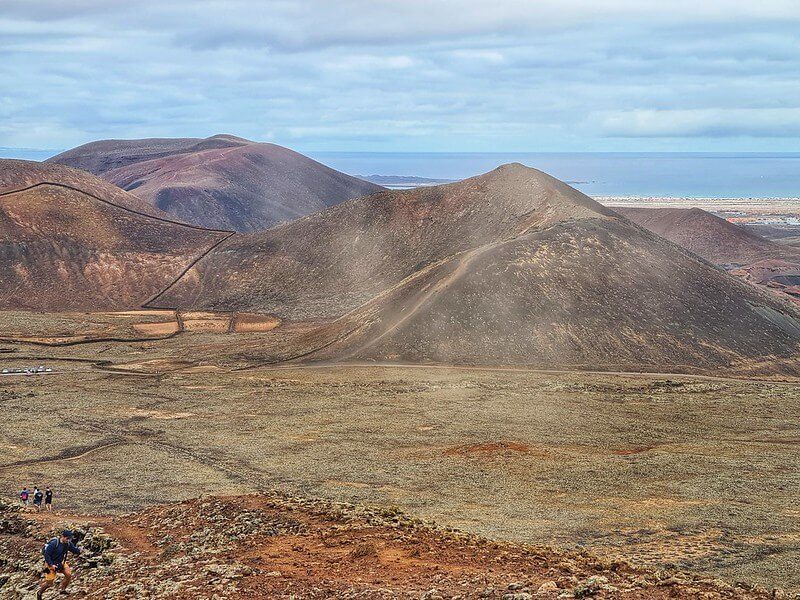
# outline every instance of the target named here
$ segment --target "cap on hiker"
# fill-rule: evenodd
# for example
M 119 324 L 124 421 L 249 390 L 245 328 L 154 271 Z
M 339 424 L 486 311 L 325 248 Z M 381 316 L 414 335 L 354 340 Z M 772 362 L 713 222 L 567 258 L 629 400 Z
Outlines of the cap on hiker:
M 63 530 L 61 536 L 70 539 L 74 538 L 73 537 L 73 532 L 69 530 Z

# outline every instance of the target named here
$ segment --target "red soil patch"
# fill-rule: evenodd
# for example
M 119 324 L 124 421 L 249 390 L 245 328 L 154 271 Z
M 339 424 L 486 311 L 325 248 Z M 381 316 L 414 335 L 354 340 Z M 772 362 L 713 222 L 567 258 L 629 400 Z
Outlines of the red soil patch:
M 180 327 L 176 320 L 169 322 L 147 323 L 137 323 L 132 325 L 133 329 L 138 333 L 144 334 L 150 336 L 157 336 L 168 335 L 180 331 Z
M 614 454 L 623 456 L 628 455 L 633 455 L 643 453 L 654 449 L 657 446 L 645 446 L 641 447 L 637 447 L 615 450 Z
M 271 315 L 267 315 L 250 313 L 236 313 L 234 317 L 233 329 L 236 333 L 255 332 L 266 332 L 276 328 L 280 325 L 281 320 Z
M 16 527 L 16 534 L 0 533 L 0 548 L 9 549 L 10 558 L 38 564 L 41 541 L 55 525 L 68 521 L 102 526 L 114 540 L 111 572 L 78 568 L 77 581 L 87 598 L 132 597 L 115 595 L 130 584 L 152 599 L 241 598 L 381 598 L 418 597 L 503 598 L 511 593 L 542 598 L 581 597 L 640 599 L 692 598 L 772 598 L 771 594 L 740 585 L 737 589 L 709 578 L 694 577 L 678 571 L 642 569 L 623 561 L 596 557 L 586 552 L 561 553 L 547 548 L 492 541 L 429 524 L 396 511 L 272 494 L 222 498 L 207 497 L 179 504 L 163 505 L 118 518 L 36 514 L 39 527 Z M 13 512 L 0 515 L 14 522 Z
M 525 453 L 531 452 L 531 447 L 527 444 L 519 442 L 509 441 L 500 441 L 496 442 L 485 442 L 455 446 L 444 450 L 443 454 L 447 456 L 491 455 L 496 454 Z

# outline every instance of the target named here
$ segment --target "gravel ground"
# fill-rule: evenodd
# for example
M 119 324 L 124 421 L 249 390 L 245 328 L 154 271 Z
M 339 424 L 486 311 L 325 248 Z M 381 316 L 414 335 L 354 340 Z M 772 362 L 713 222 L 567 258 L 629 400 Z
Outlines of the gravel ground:
M 623 556 L 645 565 L 672 566 L 775 587 L 800 588 L 800 514 L 795 503 L 800 491 L 800 390 L 791 384 L 675 377 L 535 373 L 506 370 L 364 367 L 261 369 L 233 372 L 171 372 L 152 377 L 104 373 L 80 363 L 50 361 L 59 371 L 56 376 L 3 378 L 0 393 L 0 489 L 9 498 L 24 484 L 55 487 L 57 508 L 108 515 L 207 493 L 235 494 L 272 489 L 339 500 L 400 507 L 408 512 L 489 537 L 569 548 L 586 547 L 609 556 Z

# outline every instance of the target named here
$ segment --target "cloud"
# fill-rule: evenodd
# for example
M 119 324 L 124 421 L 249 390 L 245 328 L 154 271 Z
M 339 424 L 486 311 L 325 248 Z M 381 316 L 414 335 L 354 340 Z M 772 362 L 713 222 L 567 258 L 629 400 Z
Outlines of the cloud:
M 93 19 L 113 27 L 167 32 L 178 43 L 197 49 L 215 49 L 223 47 L 265 47 L 287 51 L 297 51 L 338 46 L 425 43 L 485 36 L 548 34 L 567 27 L 583 26 L 593 23 L 613 23 L 627 20 L 662 24 L 789 22 L 800 21 L 800 5 L 794 0 L 764 0 L 754 3 L 737 0 L 654 0 L 647 2 L 635 0 L 498 0 L 489 5 L 483 0 L 342 0 L 335 2 L 324 0 L 141 0 L 135 3 L 115 0 L 0 0 L 0 10 L 6 17 L 36 22 L 84 22 Z
M 601 117 L 601 124 L 606 135 L 617 137 L 734 137 L 746 136 L 788 138 L 800 137 L 800 107 L 794 108 L 749 109 L 656 110 L 637 110 L 607 114 Z
M 66 147 L 101 137 L 200 136 L 223 131 L 290 144 L 302 150 L 553 150 L 682 149 L 682 139 L 713 149 L 727 143 L 743 150 L 788 147 L 800 138 L 788 99 L 800 97 L 800 1 L 676 0 L 537 0 L 405 0 L 246 0 L 0 0 L 0 78 L 7 83 L 0 91 L 0 146 Z

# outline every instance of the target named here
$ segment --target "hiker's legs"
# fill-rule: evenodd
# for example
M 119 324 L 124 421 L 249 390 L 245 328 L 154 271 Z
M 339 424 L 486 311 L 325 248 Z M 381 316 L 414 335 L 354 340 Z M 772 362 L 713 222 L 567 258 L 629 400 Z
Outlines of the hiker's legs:
M 68 564 L 64 563 L 62 572 L 64 576 L 60 588 L 61 590 L 65 590 L 70 582 L 72 574 L 71 573 L 71 569 Z
M 52 586 L 55 581 L 56 574 L 54 570 L 47 569 L 49 570 L 45 575 L 41 584 L 40 584 L 38 596 L 41 597 L 42 593 Z

